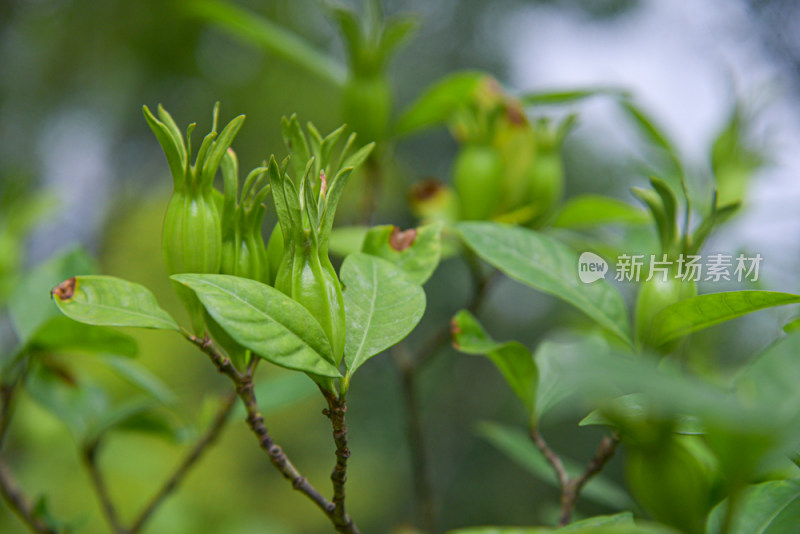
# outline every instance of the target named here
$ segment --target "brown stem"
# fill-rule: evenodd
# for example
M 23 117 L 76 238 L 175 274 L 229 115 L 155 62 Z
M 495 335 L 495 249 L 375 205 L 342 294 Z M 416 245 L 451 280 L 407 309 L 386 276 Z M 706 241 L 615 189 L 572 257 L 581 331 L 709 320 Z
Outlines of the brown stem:
M 569 476 L 560 457 L 549 445 L 544 439 L 536 426 L 532 426 L 530 430 L 530 435 L 533 441 L 553 469 L 557 477 L 559 485 L 562 489 L 568 485 L 570 480 Z
M 337 396 L 324 388 L 320 388 L 328 404 L 328 409 L 322 411 L 329 418 L 332 426 L 334 442 L 336 446 L 336 463 L 331 475 L 334 492 L 332 501 L 335 507 L 333 521 L 337 532 L 350 533 L 358 533 L 357 529 L 346 512 L 345 505 L 346 495 L 345 488 L 347 477 L 347 461 L 350 456 L 348 445 L 346 421 L 345 416 L 347 409 L 344 395 Z
M 56 534 L 56 531 L 38 517 L 30 500 L 23 492 L 0 455 L 0 496 L 11 510 L 28 528 L 32 532 L 43 534 Z M 13 402 L 17 388 L 22 380 L 21 376 L 12 382 L 0 384 L 0 450 L 9 429 L 13 412 Z
M 0 460 L 0 496 L 7 505 L 31 531 L 40 534 L 57 534 L 57 531 L 53 529 L 36 516 L 34 511 L 34 507 L 28 498 L 24 495 L 4 462 Z
M 561 511 L 559 525 L 564 526 L 569 524 L 577 501 L 583 488 L 587 482 L 601 471 L 614 455 L 619 440 L 619 436 L 615 433 L 602 439 L 594 455 L 583 472 L 578 477 L 570 477 L 565 468 L 559 455 L 552 450 L 539 432 L 538 428 L 534 425 L 530 430 L 531 438 L 542 453 L 555 472 L 561 489 L 560 502 Z
M 84 463 L 88 471 L 94 489 L 102 508 L 105 517 L 112 531 L 116 534 L 126 534 L 126 531 L 120 522 L 117 511 L 98 465 L 97 456 L 100 441 L 96 441 L 87 445 L 83 451 L 83 457 Z
M 209 339 L 202 339 L 190 334 L 185 334 L 186 338 L 207 354 L 220 373 L 225 375 L 234 383 L 237 394 L 246 409 L 248 425 L 257 438 L 260 446 L 268 455 L 271 463 L 284 477 L 292 483 L 293 488 L 307 496 L 329 519 L 340 532 L 358 533 L 358 530 L 350 517 L 343 513 L 342 521 L 348 526 L 348 530 L 341 530 L 337 522 L 337 506 L 332 502 L 328 500 L 303 477 L 283 451 L 273 440 L 265 425 L 263 416 L 260 412 L 254 390 L 254 386 L 251 373 L 241 373 L 233 365 L 229 359 L 217 350 Z
M 415 491 L 415 499 L 417 514 L 422 530 L 427 533 L 435 533 L 435 515 L 432 489 L 428 475 L 426 452 L 422 430 L 422 426 L 419 414 L 413 370 L 407 366 L 400 365 L 402 387 L 407 419 L 407 431 L 412 467 L 412 475 Z
M 12 405 L 15 394 L 17 382 L 9 384 L 3 383 L 0 387 L 0 448 L 1 450 L 10 424 L 12 412 Z
M 157 509 L 178 486 L 203 455 L 218 438 L 224 428 L 237 396 L 235 392 L 231 392 L 224 400 L 211 425 L 188 453 L 170 478 L 166 480 L 159 490 L 135 520 L 129 530 L 127 534 L 137 534 Z

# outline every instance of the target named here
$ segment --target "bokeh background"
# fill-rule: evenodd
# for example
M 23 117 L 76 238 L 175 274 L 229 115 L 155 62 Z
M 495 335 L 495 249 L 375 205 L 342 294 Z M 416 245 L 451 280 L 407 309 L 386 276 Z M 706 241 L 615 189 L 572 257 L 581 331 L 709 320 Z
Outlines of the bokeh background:
M 295 112 L 327 131 L 341 123 L 339 91 L 296 66 L 187 13 L 188 2 L 152 0 L 6 0 L 0 3 L 0 183 L 21 184 L 57 203 L 26 243 L 26 265 L 33 266 L 69 246 L 81 245 L 97 258 L 102 272 L 148 285 L 168 310 L 182 314 L 167 281 L 160 250 L 160 225 L 172 186 L 162 153 L 141 115 L 141 106 L 163 103 L 181 125 L 198 120 L 198 132 L 209 127 L 212 103 L 221 100 L 223 121 L 244 112 L 248 119 L 234 145 L 243 168 L 252 168 L 271 153 L 283 154 L 279 117 Z M 484 69 L 514 91 L 603 86 L 627 88 L 671 136 L 699 187 L 709 182 L 711 144 L 739 102 L 747 112 L 750 141 L 767 155 L 768 162 L 753 178 L 744 212 L 709 243 L 709 251 L 756 251 L 763 256 L 761 287 L 797 292 L 800 173 L 800 5 L 790 0 L 497 0 L 386 0 L 386 13 L 417 13 L 421 29 L 393 62 L 389 73 L 400 110 L 433 81 L 458 69 Z M 444 349 L 423 372 L 417 385 L 423 429 L 440 530 L 476 524 L 538 524 L 553 520 L 557 493 L 475 435 L 475 424 L 484 419 L 524 426 L 525 415 L 489 362 Z M 148 533 L 312 533 L 329 531 L 326 520 L 280 477 L 257 447 L 238 413 L 224 436 L 151 522 Z M 351 388 L 349 505 L 364 532 L 391 532 L 413 522 L 413 489 L 399 374 L 393 359 L 385 354 L 366 365 Z M 107 531 L 69 432 L 59 420 L 29 398 L 23 398 L 4 454 L 29 494 L 46 496 L 53 515 L 73 521 L 83 533 Z M 597 98 L 567 108 L 580 114 L 579 125 L 566 142 L 567 196 L 591 191 L 630 200 L 629 187 L 646 183 L 634 162 L 646 157 L 631 125 L 607 99 Z M 275 380 L 283 392 L 266 419 L 273 435 L 316 486 L 326 488 L 334 457 L 322 400 L 308 380 L 282 382 L 285 372 L 263 366 L 261 380 Z M 187 427 L 204 419 L 228 385 L 198 352 L 167 333 L 136 332 L 142 364 L 170 387 L 179 401 L 174 420 Z M 131 518 L 177 461 L 186 444 L 128 432 L 114 435 L 102 452 L 101 461 L 124 519 Z M 411 226 L 406 196 L 409 185 L 431 175 L 447 182 L 457 145 L 444 128 L 401 141 L 391 182 L 383 188 L 375 222 Z M 480 315 L 497 339 L 518 338 L 531 347 L 575 314 L 550 298 L 501 279 Z M 344 47 L 322 3 L 310 0 L 242 1 L 236 3 L 296 33 L 343 64 Z M 697 337 L 722 362 L 742 360 L 773 339 L 789 311 L 765 311 Z M 427 317 L 409 342 L 412 349 L 469 301 L 469 272 L 458 259 L 447 260 L 428 283 Z M 556 447 L 575 459 L 587 458 L 601 434 L 597 429 L 576 428 L 573 421 L 554 421 L 544 427 Z M 88 355 L 53 355 L 78 375 L 97 381 L 119 399 L 131 394 L 131 388 Z M 359 182 L 355 182 L 337 219 L 340 224 L 358 221 Z M 0 507 L 0 533 L 19 534 L 23 529 L 5 507 Z M 3 351 L 15 343 L 4 317 L 0 317 Z M 579 506 L 580 515 L 610 511 L 585 500 Z M 565 109 L 533 109 L 533 115 L 563 116 Z M 609 465 L 610 476 L 621 480 L 619 457 Z M 270 211 L 265 231 L 275 223 Z

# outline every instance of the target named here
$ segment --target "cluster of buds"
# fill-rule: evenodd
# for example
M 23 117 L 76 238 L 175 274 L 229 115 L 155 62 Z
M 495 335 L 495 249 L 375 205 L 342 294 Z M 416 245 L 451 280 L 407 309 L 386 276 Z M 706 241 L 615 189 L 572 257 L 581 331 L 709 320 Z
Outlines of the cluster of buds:
M 546 119 L 529 120 L 520 101 L 505 92 L 497 81 L 487 76 L 477 83 L 469 99 L 451 118 L 451 130 L 460 147 L 453 166 L 452 182 L 454 191 L 449 191 L 442 184 L 433 195 L 430 181 L 425 187 L 412 190 L 411 206 L 417 215 L 427 220 L 438 219 L 452 222 L 454 218 L 465 220 L 492 220 L 540 226 L 550 219 L 563 194 L 564 172 L 561 151 L 563 141 L 573 122 L 572 116 L 556 126 Z
M 374 142 L 350 154 L 355 142 L 355 134 L 350 135 L 340 150 L 336 150 L 344 131 L 341 127 L 323 138 L 310 122 L 307 128 L 309 135 L 307 139 L 296 117 L 283 120 L 282 131 L 290 156 L 279 165 L 273 156 L 269 164 L 269 177 L 284 244 L 283 255 L 275 276 L 275 288 L 302 304 L 320 323 L 330 342 L 336 364 L 340 363 L 344 353 L 345 335 L 345 315 L 340 282 L 328 256 L 329 239 L 337 205 L 343 190 L 355 167 L 362 163 L 372 150 Z
M 192 123 L 188 129 L 185 142 L 172 117 L 160 106 L 157 119 L 146 106 L 143 113 L 167 156 L 174 183 L 174 191 L 168 207 L 163 230 L 163 252 L 169 274 L 188 273 L 227 274 L 270 284 L 304 306 L 320 324 L 330 341 L 337 365 L 343 357 L 345 338 L 344 308 L 340 282 L 328 256 L 328 243 L 337 205 L 344 187 L 355 168 L 368 157 L 375 143 L 354 150 L 355 134 L 350 134 L 342 147 L 339 142 L 345 130 L 343 126 L 323 138 L 312 124 L 307 125 L 308 137 L 303 131 L 296 117 L 284 118 L 282 124 L 283 136 L 290 155 L 279 164 L 273 155 L 268 166 L 257 167 L 247 175 L 240 192 L 237 156 L 230 146 L 244 119 L 242 115 L 233 120 L 217 135 L 218 105 L 214 109 L 212 130 L 204 139 L 194 164 L 190 164 Z M 187 308 L 196 334 L 211 333 L 239 367 L 247 363 L 247 351 L 230 338 L 204 311 L 196 296 L 181 285 L 174 287 Z M 264 203 L 272 191 L 279 222 L 267 248 L 261 232 L 266 207 Z M 222 170 L 224 194 L 214 190 L 213 180 L 220 166 Z

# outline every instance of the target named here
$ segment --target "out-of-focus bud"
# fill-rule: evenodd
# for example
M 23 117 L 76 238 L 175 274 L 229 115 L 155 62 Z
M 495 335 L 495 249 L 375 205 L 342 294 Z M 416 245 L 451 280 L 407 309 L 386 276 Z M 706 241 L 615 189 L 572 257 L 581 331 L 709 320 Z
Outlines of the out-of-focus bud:
M 459 217 L 458 201 L 454 192 L 449 186 L 433 178 L 426 178 L 412 186 L 409 195 L 410 208 L 415 217 L 424 222 L 444 222 L 447 226 L 457 221 Z
M 490 145 L 476 144 L 468 144 L 462 147 L 455 161 L 453 169 L 453 184 L 458 195 L 461 218 L 467 220 L 485 220 L 497 213 L 504 193 L 504 168 L 502 156 L 496 148 Z

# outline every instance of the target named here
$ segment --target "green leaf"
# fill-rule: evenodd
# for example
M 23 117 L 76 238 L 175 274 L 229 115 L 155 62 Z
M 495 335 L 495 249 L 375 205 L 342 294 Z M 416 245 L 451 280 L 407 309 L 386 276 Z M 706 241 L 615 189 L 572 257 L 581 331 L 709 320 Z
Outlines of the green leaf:
M 94 261 L 81 249 L 72 249 L 50 259 L 36 267 L 20 280 L 18 285 L 9 297 L 9 313 L 12 323 L 21 343 L 27 343 L 30 339 L 42 326 L 53 318 L 59 316 L 58 310 L 50 303 L 50 291 L 53 287 L 71 276 L 91 274 L 94 270 Z
M 608 224 L 623 224 L 640 225 L 649 223 L 649 217 L 645 212 L 623 201 L 614 198 L 597 195 L 582 195 L 573 198 L 566 202 L 554 221 L 553 226 L 572 229 L 579 228 L 586 228 Z
M 527 410 L 532 413 L 535 409 L 536 393 L 538 382 L 538 370 L 531 352 L 522 344 L 514 341 L 499 343 L 491 338 L 472 314 L 465 310 L 461 310 L 452 320 L 453 342 L 457 349 L 468 354 L 484 355 L 494 363 Z
M 783 327 L 784 332 L 788 334 L 794 333 L 796 331 L 800 330 L 800 317 L 796 317 L 790 321 L 786 324 Z
M 616 416 L 628 421 L 633 420 L 645 420 L 650 414 L 645 396 L 636 392 L 632 394 L 625 395 L 611 401 L 609 406 L 593 411 L 579 422 L 579 426 L 590 426 L 594 425 L 609 426 L 616 426 L 603 414 L 610 408 Z M 705 430 L 700 420 L 694 416 L 681 415 L 676 419 L 674 432 L 679 434 L 690 435 L 704 434 Z
M 739 397 L 748 405 L 760 406 L 772 413 L 776 420 L 783 418 L 791 419 L 800 414 L 800 391 L 797 386 L 800 381 L 800 333 L 794 333 L 773 343 L 757 356 L 737 376 L 734 383 Z
M 468 246 L 484 260 L 497 268 L 513 279 L 539 290 L 562 299 L 585 313 L 599 324 L 630 344 L 630 328 L 627 310 L 623 299 L 617 290 L 603 280 L 599 280 L 590 284 L 583 284 L 578 277 L 578 254 L 556 239 L 531 230 L 493 223 L 480 222 L 458 223 L 457 228 Z
M 425 294 L 421 287 L 413 282 L 400 270 L 388 261 L 361 253 L 347 256 L 340 270 L 340 277 L 345 286 L 343 293 L 346 322 L 345 360 L 348 373 L 352 375 L 367 360 L 401 341 L 413 330 L 423 315 L 426 303 Z
M 420 285 L 424 284 L 432 275 L 441 260 L 443 223 L 438 222 L 401 232 L 399 228 L 392 225 L 377 226 L 370 229 L 364 238 L 362 252 L 388 260 L 404 271 L 411 281 Z
M 489 78 L 488 74 L 478 71 L 460 71 L 446 76 L 425 90 L 423 94 L 408 108 L 402 114 L 395 127 L 395 133 L 399 136 L 407 135 L 442 124 L 450 120 L 455 112 L 470 101 L 479 83 Z
M 96 419 L 87 430 L 83 439 L 87 442 L 95 441 L 107 433 L 114 431 L 125 431 L 158 435 L 171 440 L 177 440 L 178 434 L 174 421 L 170 418 L 163 411 L 158 409 L 158 405 L 148 400 L 133 400 L 107 410 Z
M 137 356 L 138 346 L 135 339 L 125 334 L 109 328 L 94 326 L 81 323 L 61 315 L 52 318 L 40 328 L 31 338 L 26 349 L 31 352 L 46 351 L 74 351 L 113 354 L 121 356 L 132 357 Z
M 601 353 L 607 350 L 607 344 L 602 340 L 596 337 L 588 337 L 575 340 L 556 341 L 546 340 L 540 343 L 534 355 L 534 360 L 539 373 L 535 407 L 532 420 L 538 421 L 542 416 L 574 394 L 575 390 L 565 378 L 565 373 L 563 357 L 565 353 L 576 353 L 586 355 L 592 355 Z
M 537 477 L 558 488 L 558 481 L 552 468 L 526 432 L 520 429 L 492 422 L 482 421 L 476 428 L 477 433 L 515 462 Z M 583 490 L 581 495 L 597 503 L 619 509 L 629 509 L 635 506 L 629 495 L 613 481 L 602 474 L 589 480 Z M 561 457 L 565 467 L 570 476 L 575 476 L 583 472 L 584 466 L 568 459 Z
M 70 318 L 80 322 L 93 325 L 149 328 L 180 331 L 179 326 L 167 312 L 160 308 L 153 294 L 144 286 L 114 277 L 94 275 L 92 276 L 78 276 L 64 282 L 53 291 L 53 298 L 60 310 Z
M 253 12 L 229 3 L 212 0 L 193 0 L 195 1 L 182 3 L 183 8 L 191 15 L 201 18 L 242 40 L 258 46 L 270 53 L 308 71 L 333 87 L 343 87 L 346 79 L 346 70 L 338 61 L 319 51 L 298 35 Z
M 108 409 L 109 401 L 105 393 L 94 384 L 80 382 L 68 372 L 62 369 L 47 367 L 41 364 L 35 366 L 26 379 L 25 390 L 37 403 L 51 413 L 64 424 L 75 439 L 81 441 L 86 437 L 94 424 Z
M 580 101 L 594 96 L 603 95 L 616 96 L 620 97 L 629 94 L 625 91 L 617 88 L 589 88 L 587 89 L 579 89 L 555 91 L 529 92 L 523 94 L 519 97 L 524 106 L 543 105 L 568 104 Z
M 579 521 L 573 523 L 557 530 L 559 532 L 590 532 L 598 527 L 621 527 L 634 526 L 633 516 L 631 512 L 623 512 L 618 514 L 602 516 L 595 516 Z
M 666 134 L 645 111 L 629 99 L 624 99 L 620 101 L 622 108 L 633 122 L 646 141 L 651 145 L 662 152 L 667 158 L 675 173 L 679 176 L 683 176 L 683 170 L 681 162 L 677 152 Z
M 760 310 L 777 306 L 800 303 L 800 295 L 768 291 L 746 290 L 740 291 L 720 292 L 696 296 L 671 305 L 660 312 L 653 319 L 651 335 L 655 347 L 672 340 L 726 321 Z
M 748 487 L 740 497 L 737 508 L 734 512 L 731 527 L 727 530 L 727 534 L 761 534 L 772 533 L 776 534 L 793 532 L 800 523 L 800 479 L 771 481 Z M 722 534 L 722 527 L 728 506 L 728 500 L 724 500 L 712 511 L 709 517 L 707 529 L 708 534 Z
M 123 380 L 133 386 L 141 390 L 159 402 L 164 405 L 174 405 L 177 401 L 177 397 L 162 380 L 153 374 L 144 366 L 132 361 L 120 358 L 115 358 L 105 358 L 101 360 L 102 364 L 108 367 Z
M 344 257 L 350 254 L 362 251 L 364 240 L 370 228 L 365 226 L 346 226 L 333 228 L 329 236 L 329 252 L 335 256 Z
M 273 288 L 252 280 L 226 275 L 179 274 L 170 277 L 193 290 L 214 320 L 239 344 L 251 350 L 255 354 L 277 365 L 321 376 L 336 377 L 341 376 L 333 363 L 333 356 L 329 342 L 321 326 L 305 307 Z

